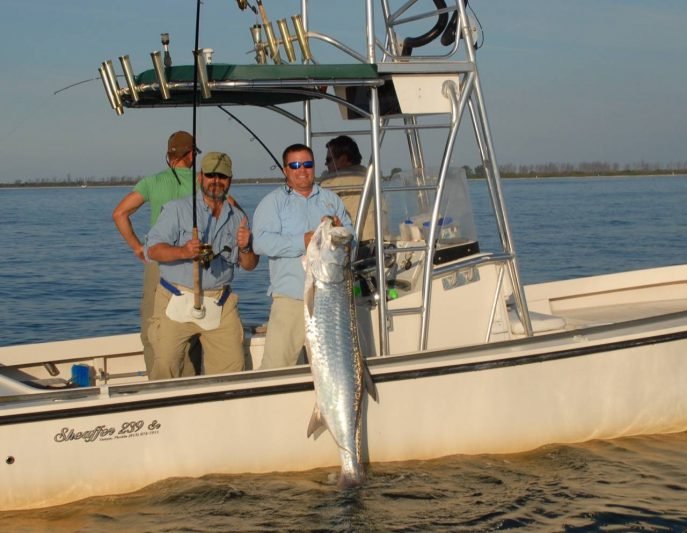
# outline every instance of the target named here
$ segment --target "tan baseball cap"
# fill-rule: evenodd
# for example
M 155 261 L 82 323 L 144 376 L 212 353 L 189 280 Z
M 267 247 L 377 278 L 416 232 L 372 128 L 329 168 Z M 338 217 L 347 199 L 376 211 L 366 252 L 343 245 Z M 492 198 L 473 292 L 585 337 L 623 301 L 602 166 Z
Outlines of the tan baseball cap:
M 204 174 L 221 174 L 228 177 L 232 177 L 232 163 L 231 159 L 227 154 L 219 152 L 208 152 L 203 158 L 201 164 L 201 169 Z

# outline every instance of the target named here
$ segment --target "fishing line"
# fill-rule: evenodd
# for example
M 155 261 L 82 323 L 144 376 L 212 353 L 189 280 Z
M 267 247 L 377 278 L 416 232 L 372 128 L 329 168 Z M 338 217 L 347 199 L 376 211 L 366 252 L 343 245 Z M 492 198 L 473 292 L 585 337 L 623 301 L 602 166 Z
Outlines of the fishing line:
M 234 120 L 242 126 L 252 137 L 252 139 L 256 140 L 270 156 L 275 163 L 276 167 L 271 168 L 281 168 L 281 164 L 279 161 L 260 138 L 248 126 L 232 113 L 223 107 L 222 106 L 218 106 L 219 109 L 228 115 Z

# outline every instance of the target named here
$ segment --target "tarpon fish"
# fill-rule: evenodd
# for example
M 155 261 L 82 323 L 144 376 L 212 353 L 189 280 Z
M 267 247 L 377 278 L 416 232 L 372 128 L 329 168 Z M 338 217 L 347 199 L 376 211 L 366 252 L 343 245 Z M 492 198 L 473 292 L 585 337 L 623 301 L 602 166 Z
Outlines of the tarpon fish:
M 376 400 L 376 392 L 361 353 L 358 340 L 350 263 L 350 244 L 353 236 L 346 228 L 333 225 L 331 218 L 325 217 L 314 233 L 307 249 L 305 261 L 306 275 L 304 298 L 306 333 L 306 343 L 316 394 L 316 404 L 308 429 L 308 437 L 323 425 L 328 429 L 338 446 L 341 459 L 341 473 L 338 485 L 343 488 L 357 486 L 365 481 L 364 467 L 361 461 L 362 401 L 365 388 Z

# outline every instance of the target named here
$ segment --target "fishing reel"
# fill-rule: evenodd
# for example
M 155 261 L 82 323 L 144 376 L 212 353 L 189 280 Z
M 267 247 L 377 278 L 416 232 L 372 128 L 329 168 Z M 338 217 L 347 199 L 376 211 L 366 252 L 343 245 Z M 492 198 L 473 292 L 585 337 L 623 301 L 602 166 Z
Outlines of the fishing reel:
M 227 259 L 231 256 L 232 248 L 229 246 L 225 246 L 220 252 L 216 253 L 214 252 L 211 244 L 201 243 L 199 252 L 198 256 L 198 260 L 203 267 L 208 270 L 212 261 L 223 254 L 226 254 Z
M 211 263 L 215 256 L 211 244 L 202 243 L 200 247 L 199 256 L 198 254 L 198 259 L 200 263 L 206 270 L 210 267 L 210 263 Z

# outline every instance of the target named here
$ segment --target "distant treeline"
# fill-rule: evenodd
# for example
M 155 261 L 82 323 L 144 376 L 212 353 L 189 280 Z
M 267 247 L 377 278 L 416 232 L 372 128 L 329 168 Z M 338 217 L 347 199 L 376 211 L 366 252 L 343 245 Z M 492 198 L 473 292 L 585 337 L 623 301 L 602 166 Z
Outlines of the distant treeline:
M 651 164 L 643 161 L 630 165 L 597 161 L 593 162 L 583 162 L 575 165 L 568 163 L 552 163 L 525 165 L 517 165 L 511 164 L 499 165 L 499 172 L 502 178 L 548 177 L 576 177 L 599 176 L 654 175 L 687 174 L 687 162 L 673 163 L 666 165 L 655 163 Z M 473 168 L 464 167 L 469 178 L 484 178 L 484 167 L 480 165 Z
M 687 174 L 687 162 L 673 163 L 666 165 L 655 163 L 647 163 L 643 161 L 630 165 L 597 161 L 574 164 L 566 163 L 551 163 L 524 165 L 505 164 L 498 167 L 502 178 L 553 177 L 619 176 L 628 175 L 656 175 Z M 73 177 L 69 174 L 66 178 L 16 179 L 12 182 L 0 183 L 0 187 L 77 187 L 100 186 L 134 186 L 143 176 L 131 177 Z M 477 179 L 484 178 L 484 170 L 482 164 L 474 167 L 463 166 L 469 179 Z M 234 183 L 280 183 L 284 178 L 253 178 L 237 179 Z
M 12 182 L 4 183 L 0 182 L 0 188 L 41 187 L 72 187 L 76 188 L 83 187 L 92 187 L 133 186 L 144 177 L 139 176 L 137 177 L 118 177 L 98 178 L 94 177 L 74 179 L 75 178 L 57 178 L 57 177 L 37 179 L 29 179 L 25 180 L 17 179 Z M 281 183 L 284 178 L 257 178 L 255 179 L 237 179 L 233 183 Z

